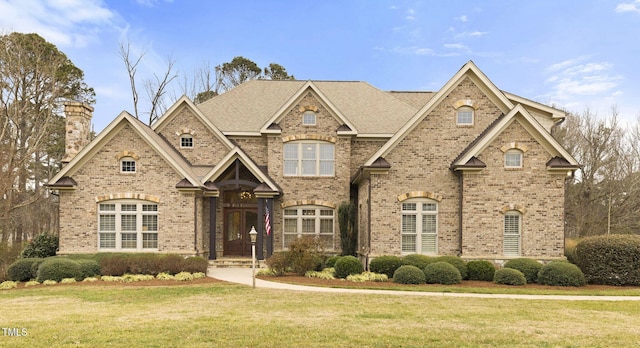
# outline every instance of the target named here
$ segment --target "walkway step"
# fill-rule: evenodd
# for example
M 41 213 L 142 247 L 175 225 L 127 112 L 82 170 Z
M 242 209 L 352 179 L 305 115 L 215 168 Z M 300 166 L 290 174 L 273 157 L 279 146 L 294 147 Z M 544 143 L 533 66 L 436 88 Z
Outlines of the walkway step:
M 209 265 L 214 268 L 252 268 L 252 260 L 245 258 L 220 258 L 215 260 L 209 260 Z M 263 260 L 256 260 L 256 269 L 263 268 L 261 267 L 266 267 Z

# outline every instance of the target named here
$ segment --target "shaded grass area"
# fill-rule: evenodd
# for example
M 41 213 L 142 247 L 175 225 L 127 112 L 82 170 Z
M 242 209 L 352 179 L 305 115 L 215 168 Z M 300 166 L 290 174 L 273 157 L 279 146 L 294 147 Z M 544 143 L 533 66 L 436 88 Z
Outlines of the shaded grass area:
M 28 335 L 19 337 L 0 336 L 0 346 L 25 347 L 88 347 L 107 346 L 120 347 L 143 346 L 154 347 L 175 346 L 204 347 L 214 346 L 245 347 L 388 347 L 392 346 L 415 347 L 558 347 L 634 346 L 640 331 L 640 303 L 629 301 L 614 302 L 596 301 L 531 301 L 523 300 L 314 293 L 259 289 L 219 282 L 200 284 L 161 286 L 58 286 L 13 290 L 0 293 L 0 327 L 27 328 Z

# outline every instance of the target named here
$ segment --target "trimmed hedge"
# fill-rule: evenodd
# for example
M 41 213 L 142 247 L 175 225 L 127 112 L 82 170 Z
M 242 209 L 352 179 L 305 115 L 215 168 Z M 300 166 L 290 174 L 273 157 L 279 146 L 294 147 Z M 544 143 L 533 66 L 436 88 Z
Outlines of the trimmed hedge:
M 468 275 L 467 266 L 465 261 L 461 258 L 457 256 L 438 256 L 440 257 L 430 258 L 428 263 L 441 262 L 445 262 L 450 264 L 457 268 L 460 273 L 463 280 L 467 279 Z
M 527 282 L 525 276 L 522 272 L 516 269 L 510 268 L 503 268 L 495 271 L 494 278 L 494 282 L 498 284 L 517 286 L 527 285 Z
M 82 280 L 81 268 L 79 263 L 71 259 L 59 257 L 51 257 L 43 261 L 40 265 L 37 272 L 37 280 L 41 283 L 47 280 L 52 280 L 58 282 L 66 278 L 73 278 L 77 280 Z
M 425 282 L 429 284 L 442 284 L 446 285 L 457 284 L 462 281 L 462 277 L 458 269 L 454 266 L 448 263 L 442 261 L 429 264 L 424 269 L 425 278 Z
M 371 272 L 388 275 L 386 277 L 392 278 L 394 273 L 399 267 L 403 265 L 403 259 L 397 256 L 387 255 L 377 257 L 370 261 L 369 265 L 369 269 Z
M 336 255 L 328 258 L 327 259 L 325 263 L 325 268 L 332 268 L 336 265 L 335 264 L 337 261 L 341 256 Z
M 17 260 L 8 267 L 7 273 L 9 280 L 18 282 L 25 281 L 36 278 L 36 273 L 32 270 L 32 266 L 36 261 L 44 259 L 36 258 L 23 258 Z
M 576 254 L 577 264 L 583 272 L 588 283 L 620 286 L 625 285 L 640 285 L 640 236 L 636 235 L 610 235 L 606 236 L 598 236 L 586 238 L 580 241 L 576 247 Z
M 419 254 L 411 254 L 403 257 L 403 264 L 408 265 L 413 265 L 421 269 L 424 269 L 430 262 L 431 264 L 431 257 L 425 255 Z
M 467 262 L 468 280 L 485 281 L 493 281 L 495 272 L 496 271 L 495 267 L 491 262 L 484 260 L 475 260 Z
M 536 283 L 539 272 L 543 265 L 536 260 L 528 258 L 518 258 L 510 260 L 505 263 L 504 268 L 508 268 L 515 269 L 521 272 L 525 276 L 527 283 Z
M 394 272 L 393 279 L 393 283 L 406 284 L 421 284 L 425 283 L 425 276 L 424 272 L 415 266 L 409 265 L 402 265 Z
M 112 253 L 114 254 L 105 254 L 97 255 L 98 261 L 101 269 L 100 274 L 104 276 L 121 276 L 128 272 L 128 267 L 127 254 Z
M 345 279 L 349 275 L 362 273 L 364 271 L 363 266 L 360 260 L 354 256 L 344 256 L 335 262 L 335 273 L 336 277 Z
M 581 270 L 576 265 L 566 262 L 552 262 L 542 267 L 538 276 L 538 283 L 546 285 L 557 286 L 573 286 L 577 287 L 586 285 L 585 277 Z
M 197 256 L 191 256 L 193 257 L 188 257 L 183 260 L 183 264 L 182 271 L 192 273 L 206 273 L 209 265 L 209 261 L 203 257 Z
M 99 263 L 95 260 L 91 259 L 80 259 L 75 261 L 80 265 L 81 279 L 93 277 L 100 276 L 100 267 Z

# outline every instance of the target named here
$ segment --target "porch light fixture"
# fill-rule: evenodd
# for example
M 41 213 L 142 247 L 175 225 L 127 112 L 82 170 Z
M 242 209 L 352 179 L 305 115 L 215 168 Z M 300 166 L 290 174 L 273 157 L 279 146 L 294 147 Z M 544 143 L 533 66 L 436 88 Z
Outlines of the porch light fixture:
M 252 285 L 254 289 L 255 287 L 255 273 L 256 253 L 256 245 L 255 247 L 258 232 L 256 231 L 254 226 L 253 225 L 249 234 L 252 247 Z

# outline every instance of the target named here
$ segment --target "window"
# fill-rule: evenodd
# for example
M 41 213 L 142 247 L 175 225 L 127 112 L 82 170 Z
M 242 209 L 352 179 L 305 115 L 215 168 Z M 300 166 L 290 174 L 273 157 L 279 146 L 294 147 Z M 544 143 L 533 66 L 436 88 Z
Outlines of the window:
M 98 246 L 100 250 L 144 250 L 146 251 L 158 249 L 158 208 L 157 204 L 153 204 L 146 201 L 128 201 L 109 203 L 100 203 L 98 206 L 98 223 L 99 229 L 98 233 L 99 237 Z
M 298 207 L 292 207 L 284 209 L 284 219 L 283 223 L 284 233 L 284 248 L 287 248 L 292 241 L 298 238 L 306 236 L 314 236 L 318 238 L 324 247 L 330 250 L 335 249 L 334 242 L 334 209 L 317 206 L 300 206 Z
M 438 210 L 437 203 L 431 200 L 421 199 L 402 203 L 401 234 L 401 252 L 405 254 L 411 254 L 415 253 L 422 254 L 437 254 L 437 220 Z
M 522 152 L 518 150 L 514 149 L 506 151 L 505 154 L 505 167 L 508 168 L 522 168 Z
M 520 247 L 521 225 L 521 214 L 517 212 L 507 212 L 504 216 L 504 229 L 503 248 L 503 252 L 505 256 L 520 256 Z
M 457 109 L 457 124 L 460 125 L 473 125 L 474 120 L 474 109 L 470 107 L 461 107 Z
M 183 148 L 193 148 L 193 136 L 189 134 L 185 134 L 180 137 L 180 147 Z
M 334 144 L 322 142 L 293 142 L 284 144 L 284 176 L 334 176 Z
M 136 162 L 133 158 L 129 157 L 128 157 L 121 159 L 120 164 L 121 173 L 135 173 L 136 171 Z
M 303 125 L 308 125 L 306 126 L 312 125 L 316 125 L 316 114 L 312 111 L 305 111 L 303 115 Z

